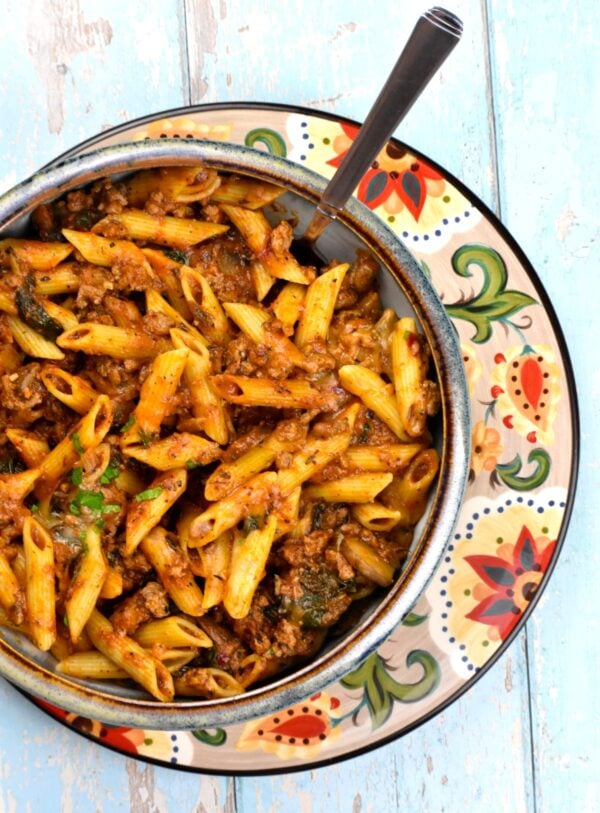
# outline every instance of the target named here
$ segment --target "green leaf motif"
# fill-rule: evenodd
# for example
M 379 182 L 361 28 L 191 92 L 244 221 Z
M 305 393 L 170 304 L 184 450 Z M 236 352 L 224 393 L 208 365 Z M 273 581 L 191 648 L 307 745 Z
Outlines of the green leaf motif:
M 270 154 L 286 157 L 287 151 L 285 142 L 279 133 L 269 128 L 256 128 L 247 133 L 244 140 L 245 145 L 249 147 L 254 147 L 258 144 L 262 144 L 267 149 Z
M 499 477 L 505 485 L 514 490 L 524 492 L 538 487 L 544 483 L 549 475 L 551 467 L 551 460 L 547 452 L 543 448 L 538 448 L 531 451 L 527 459 L 528 464 L 535 464 L 535 469 L 533 473 L 528 476 L 520 476 L 523 464 L 519 454 L 516 455 L 511 462 L 504 464 L 497 464 L 496 471 Z
M 421 615 L 414 613 L 410 613 L 402 620 L 402 625 L 410 627 L 418 626 L 426 621 L 428 617 L 427 615 Z
M 475 329 L 475 333 L 471 340 L 476 343 L 485 343 L 492 336 L 492 322 L 507 322 L 519 310 L 530 305 L 538 304 L 536 300 L 524 293 L 514 290 L 506 289 L 508 278 L 506 266 L 500 254 L 490 247 L 476 244 L 467 244 L 456 251 L 452 258 L 452 266 L 455 273 L 462 277 L 467 278 L 472 276 L 469 266 L 477 265 L 483 273 L 483 285 L 479 293 L 468 300 L 462 300 L 444 307 L 451 318 L 465 320 L 471 323 Z
M 217 746 L 225 744 L 227 737 L 226 731 L 221 728 L 216 728 L 213 734 L 204 729 L 192 730 L 191 733 L 195 738 L 206 745 Z
M 407 655 L 406 662 L 408 667 L 418 664 L 422 667 L 423 673 L 420 679 L 414 683 L 399 683 L 391 675 L 384 660 L 375 651 L 361 666 L 341 679 L 341 684 L 347 689 L 363 689 L 364 697 L 371 719 L 372 729 L 375 730 L 385 723 L 391 715 L 394 702 L 410 703 L 418 701 L 430 694 L 439 684 L 441 672 L 437 659 L 424 650 L 414 650 Z

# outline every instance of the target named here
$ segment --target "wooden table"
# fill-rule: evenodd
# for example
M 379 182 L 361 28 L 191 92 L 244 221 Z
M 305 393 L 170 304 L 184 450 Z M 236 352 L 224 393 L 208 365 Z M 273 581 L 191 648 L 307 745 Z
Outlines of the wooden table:
M 529 624 L 495 667 L 453 706 L 403 739 L 369 754 L 320 770 L 270 778 L 213 778 L 154 767 L 102 749 L 47 718 L 5 682 L 0 683 L 0 811 L 133 811 L 137 813 L 211 811 L 464 811 L 595 811 L 600 809 L 597 594 L 600 558 L 597 541 L 600 396 L 596 351 L 600 337 L 594 294 L 598 295 L 598 83 L 598 40 L 592 22 L 598 7 L 590 0 L 557 3 L 454 0 L 451 7 L 465 20 L 465 38 L 401 128 L 401 138 L 447 168 L 497 212 L 538 270 L 561 320 L 578 381 L 583 432 L 579 493 L 565 546 L 553 578 Z M 290 0 L 127 0 L 3 0 L 0 57 L 0 190 L 7 188 L 68 147 L 108 127 L 148 113 L 192 103 L 241 100 L 296 103 L 361 119 L 397 56 L 399 46 L 427 3 Z

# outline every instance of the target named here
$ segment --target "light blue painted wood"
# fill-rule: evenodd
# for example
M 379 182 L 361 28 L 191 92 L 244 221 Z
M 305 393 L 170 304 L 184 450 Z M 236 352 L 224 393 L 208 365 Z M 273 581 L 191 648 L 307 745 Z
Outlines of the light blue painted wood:
M 528 628 L 535 779 L 538 811 L 594 810 L 600 809 L 600 706 L 595 698 L 600 661 L 598 608 L 595 599 L 600 571 L 600 550 L 598 546 L 598 439 L 600 382 L 596 351 L 599 337 L 597 307 L 600 252 L 598 223 L 600 151 L 598 132 L 600 117 L 600 85 L 598 78 L 600 40 L 595 23 L 598 9 L 594 0 L 580 0 L 576 3 L 559 2 L 545 15 L 538 4 L 492 3 L 494 88 L 503 219 L 527 251 L 551 297 L 564 330 L 575 371 L 580 400 L 582 433 L 582 452 L 578 496 L 568 537 L 556 572 Z
M 286 777 L 232 780 L 195 776 L 146 765 L 99 748 L 42 715 L 9 686 L 0 682 L 0 811 L 122 811 L 173 813 L 208 811 L 410 811 L 594 811 L 600 807 L 595 678 L 598 671 L 597 616 L 590 611 L 600 570 L 593 532 L 598 522 L 598 398 L 600 387 L 589 339 L 597 336 L 592 308 L 582 302 L 578 284 L 596 285 L 598 196 L 590 179 L 598 163 L 593 71 L 587 61 L 595 50 L 589 24 L 595 5 L 589 0 L 554 4 L 551 18 L 543 0 L 525 4 L 458 0 L 450 5 L 466 21 L 465 37 L 445 69 L 402 126 L 399 135 L 458 175 L 490 206 L 500 202 L 503 218 L 543 276 L 566 331 L 582 392 L 584 451 L 579 507 L 557 572 L 529 628 L 533 715 L 530 720 L 524 633 L 494 669 L 448 711 L 400 741 L 340 765 Z M 0 189 L 4 189 L 64 149 L 103 128 L 143 114 L 193 101 L 260 100 L 295 102 L 361 119 L 395 59 L 400 43 L 427 2 L 367 4 L 353 0 L 331 2 L 192 0 L 185 2 L 188 30 L 184 38 L 184 0 L 164 0 L 160 4 L 53 0 L 8 1 L 4 4 L 0 74 Z M 486 17 L 493 33 L 490 64 L 484 34 Z M 488 95 L 491 71 L 494 95 Z

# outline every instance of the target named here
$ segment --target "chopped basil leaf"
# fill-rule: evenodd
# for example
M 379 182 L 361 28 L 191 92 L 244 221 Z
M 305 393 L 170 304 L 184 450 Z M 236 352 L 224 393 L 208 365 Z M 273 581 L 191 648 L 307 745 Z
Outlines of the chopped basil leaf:
M 134 500 L 138 502 L 147 501 L 157 498 L 163 491 L 162 486 L 156 486 L 156 487 L 147 489 L 141 492 L 134 497 Z
M 122 427 L 120 430 L 120 433 L 124 433 L 129 429 L 132 427 L 135 422 L 136 419 L 134 414 L 132 414 L 127 421 Z
M 76 467 L 71 473 L 71 482 L 78 487 L 81 483 L 83 478 L 83 472 L 81 467 Z
M 187 470 L 192 470 L 200 466 L 201 464 L 192 460 L 187 460 L 185 464 Z
M 64 614 L 63 619 L 63 623 L 68 629 L 69 625 L 69 622 L 67 614 Z
M 104 485 L 108 484 L 119 476 L 120 470 L 118 465 L 110 462 L 99 479 L 99 482 Z
M 73 445 L 76 451 L 79 455 L 83 455 L 84 451 L 79 435 L 76 431 L 72 436 Z
M 87 543 L 85 542 L 84 541 L 81 547 L 81 553 L 82 555 L 86 555 L 89 551 L 89 548 Z
M 187 264 L 188 260 L 187 254 L 181 250 L 175 249 L 167 249 L 162 251 L 168 258 L 180 264 Z
M 118 503 L 105 504 L 103 492 L 97 492 L 84 489 L 79 489 L 74 499 L 69 505 L 69 509 L 72 514 L 79 516 L 84 507 L 93 513 L 98 514 L 119 513 L 121 507 Z
M 39 512 L 39 504 L 37 503 L 33 503 L 30 507 L 30 511 L 35 514 Z

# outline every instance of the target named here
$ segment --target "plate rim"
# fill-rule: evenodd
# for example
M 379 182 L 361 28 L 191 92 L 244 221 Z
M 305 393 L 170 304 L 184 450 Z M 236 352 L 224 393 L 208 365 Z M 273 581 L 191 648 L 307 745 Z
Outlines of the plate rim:
M 498 661 L 512 645 L 525 626 L 545 591 L 560 557 L 570 524 L 578 486 L 581 436 L 577 386 L 573 366 L 564 334 L 552 302 L 540 277 L 523 249 L 495 212 L 462 181 L 440 164 L 406 142 L 392 136 L 389 140 L 407 150 L 437 171 L 477 208 L 512 251 L 535 289 L 550 324 L 563 366 L 570 405 L 569 423 L 572 435 L 572 450 L 566 490 L 564 511 L 553 554 L 538 590 L 528 604 L 519 621 L 485 663 L 439 704 L 400 730 L 392 732 L 374 741 L 328 758 L 310 758 L 300 763 L 261 769 L 223 770 L 162 761 L 154 757 L 126 752 L 117 747 L 73 726 L 50 711 L 42 701 L 15 686 L 16 690 L 45 714 L 69 730 L 108 750 L 154 765 L 172 770 L 204 775 L 242 777 L 282 775 L 327 767 L 368 753 L 401 739 L 445 711 L 472 688 Z M 231 101 L 182 106 L 144 115 L 107 129 L 82 141 L 60 154 L 42 167 L 60 163 L 73 155 L 94 147 L 98 142 L 153 121 L 204 112 L 240 110 L 251 110 L 297 114 L 360 127 L 360 122 L 337 113 L 291 104 L 249 101 Z

